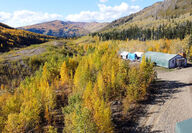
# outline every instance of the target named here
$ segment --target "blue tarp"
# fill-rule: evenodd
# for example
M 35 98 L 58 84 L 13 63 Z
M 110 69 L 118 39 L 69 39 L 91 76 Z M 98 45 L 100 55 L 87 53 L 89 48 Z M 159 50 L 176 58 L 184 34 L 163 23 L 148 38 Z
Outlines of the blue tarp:
M 186 120 L 178 123 L 176 125 L 175 133 L 192 133 L 192 119 L 188 119 L 190 120 Z
M 128 59 L 132 61 L 137 59 L 137 55 L 133 53 L 128 53 Z

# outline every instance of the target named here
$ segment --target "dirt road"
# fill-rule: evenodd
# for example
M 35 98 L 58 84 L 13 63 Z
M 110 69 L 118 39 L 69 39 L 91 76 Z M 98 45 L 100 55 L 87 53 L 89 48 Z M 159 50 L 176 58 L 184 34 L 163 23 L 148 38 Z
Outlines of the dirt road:
M 182 121 L 186 119 L 192 118 L 192 67 L 188 67 L 188 68 L 166 72 L 158 72 L 158 81 L 156 86 L 159 89 L 155 95 L 153 102 L 149 103 L 145 109 L 145 115 L 141 117 L 138 123 L 138 127 L 143 130 L 140 132 L 151 133 L 149 132 L 156 133 L 174 133 L 175 129 L 175 126 L 177 122 Z

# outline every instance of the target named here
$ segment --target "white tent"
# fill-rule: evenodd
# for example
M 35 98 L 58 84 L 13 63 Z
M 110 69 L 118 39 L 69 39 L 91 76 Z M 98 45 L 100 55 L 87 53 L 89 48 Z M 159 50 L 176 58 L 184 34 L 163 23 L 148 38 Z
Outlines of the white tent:
M 143 56 L 144 52 L 134 52 L 137 56 L 137 57 L 141 58 Z
M 124 52 L 120 52 L 122 53 L 120 54 L 122 59 L 127 59 L 128 57 L 129 52 L 123 51 Z

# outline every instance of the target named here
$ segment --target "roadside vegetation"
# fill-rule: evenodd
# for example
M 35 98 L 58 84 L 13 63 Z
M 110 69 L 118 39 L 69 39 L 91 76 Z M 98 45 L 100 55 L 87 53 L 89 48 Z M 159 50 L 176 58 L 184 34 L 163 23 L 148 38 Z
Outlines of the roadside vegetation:
M 171 40 L 165 39 L 144 41 L 135 40 L 119 41 L 121 40 L 100 41 L 99 37 L 92 37 L 88 36 L 73 40 L 62 40 L 52 41 L 44 44 L 31 46 L 27 48 L 16 51 L 12 51 L 0 57 L 1 65 L 0 71 L 2 76 L 0 78 L 1 85 L 0 104 L 0 132 L 22 132 L 35 131 L 54 132 L 58 131 L 69 132 L 114 132 L 116 127 L 113 118 L 111 108 L 113 101 L 121 101 L 124 114 L 128 114 L 132 107 L 136 105 L 141 101 L 146 99 L 150 94 L 150 85 L 156 78 L 156 74 L 152 63 L 148 60 L 143 60 L 138 64 L 134 64 L 128 61 L 120 59 L 119 55 L 119 51 L 126 50 L 131 52 L 140 51 L 155 51 L 169 53 L 177 53 L 186 51 L 188 57 L 191 58 L 191 39 L 189 35 L 183 40 L 177 39 Z M 25 56 L 21 53 L 33 49 L 39 49 L 44 49 L 42 53 L 29 56 Z M 17 55 L 18 58 L 12 60 L 12 55 Z M 55 118 L 55 113 L 60 114 L 60 118 Z M 58 126 L 58 120 L 60 123 Z
M 119 54 L 122 51 L 135 52 L 142 52 L 153 51 L 174 54 L 180 54 L 185 53 L 188 59 L 192 61 L 192 25 L 191 0 L 186 0 L 184 6 L 182 1 L 177 1 L 174 3 L 170 0 L 164 2 L 164 4 L 171 2 L 174 8 L 165 7 L 158 3 L 138 13 L 120 19 L 115 21 L 110 24 L 100 32 L 90 34 L 90 36 L 86 36 L 76 39 L 56 40 L 56 37 L 42 35 L 12 28 L 4 24 L 0 23 L 0 132 L 4 133 L 43 132 L 54 133 L 58 132 L 71 133 L 112 133 L 128 125 L 124 120 L 129 121 L 129 118 L 133 120 L 132 114 L 142 102 L 148 99 L 152 94 L 151 86 L 155 81 L 157 76 L 155 71 L 154 64 L 148 59 L 142 58 L 141 62 L 131 62 L 126 60 L 122 60 Z M 155 7 L 159 7 L 158 11 L 154 12 Z M 48 34 L 53 34 L 51 29 Z M 32 44 L 40 44 L 38 45 L 30 45 Z
M 155 74 L 152 63 L 149 61 L 143 60 L 141 64 L 136 66 L 129 65 L 129 62 L 121 60 L 118 55 L 119 49 L 118 41 L 111 41 L 101 42 L 97 37 L 93 38 L 86 37 L 83 39 L 67 41 L 67 43 L 60 42 L 61 47 L 49 46 L 48 51 L 41 55 L 32 57 L 26 61 L 34 70 L 34 72 L 30 71 L 30 76 L 25 76 L 21 83 L 15 86 L 14 91 L 9 91 L 10 86 L 3 90 L 0 97 L 0 132 L 25 132 L 37 130 L 52 132 L 57 130 L 56 122 L 52 119 L 54 114 L 52 113 L 58 108 L 57 95 L 58 90 L 59 92 L 66 93 L 63 98 L 67 99 L 59 109 L 62 108 L 62 112 L 65 126 L 63 130 L 65 132 L 114 132 L 114 125 L 112 119 L 110 106 L 111 102 L 117 99 L 124 101 L 123 104 L 125 112 L 129 110 L 130 105 L 146 98 L 150 84 L 155 80 Z

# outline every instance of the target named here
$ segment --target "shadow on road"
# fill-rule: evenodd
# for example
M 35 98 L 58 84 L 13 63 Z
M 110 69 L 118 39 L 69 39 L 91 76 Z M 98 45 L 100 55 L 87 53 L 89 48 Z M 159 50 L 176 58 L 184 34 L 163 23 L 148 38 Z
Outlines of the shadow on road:
M 186 68 L 191 67 L 192 67 L 192 64 L 190 63 L 188 63 Z
M 192 84 L 188 84 L 175 81 L 156 81 L 149 89 L 149 95 L 146 101 L 140 101 L 138 105 L 135 107 L 129 110 L 129 111 L 127 114 L 127 116 L 122 116 L 122 114 L 120 111 L 116 118 L 113 118 L 114 123 L 116 131 L 119 133 L 159 133 L 164 132 L 159 130 L 157 131 L 151 131 L 153 125 L 152 125 L 145 127 L 140 126 L 138 120 L 142 117 L 146 118 L 150 115 L 154 113 L 159 113 L 157 112 L 147 113 L 147 108 L 145 108 L 149 105 L 153 105 L 156 104 L 163 105 L 168 99 L 173 98 L 173 94 L 181 92 L 182 91 L 177 88 L 187 87 L 188 85 L 188 87 L 192 86 Z M 122 106 L 120 103 L 119 108 L 122 108 Z

